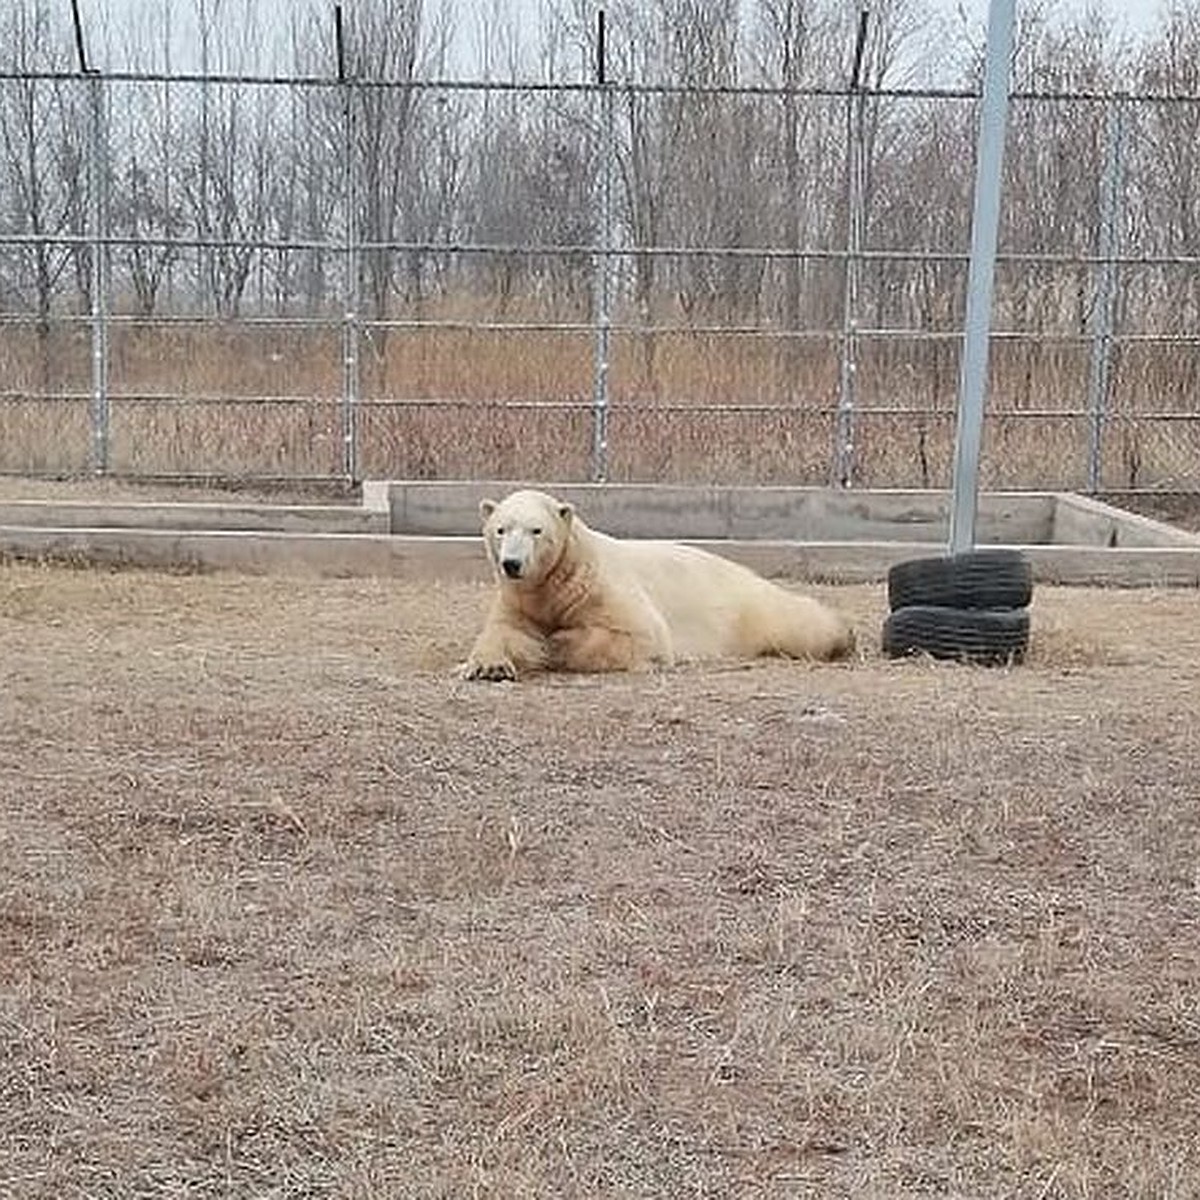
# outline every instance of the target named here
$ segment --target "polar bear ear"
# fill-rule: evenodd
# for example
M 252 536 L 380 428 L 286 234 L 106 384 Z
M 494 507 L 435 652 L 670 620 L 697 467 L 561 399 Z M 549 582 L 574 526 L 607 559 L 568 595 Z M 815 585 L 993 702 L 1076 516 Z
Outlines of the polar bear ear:
M 558 513 L 559 517 L 565 526 L 569 527 L 573 519 L 575 511 L 573 506 L 569 503 L 561 503 L 558 508 Z
M 481 519 L 486 522 L 492 515 L 497 507 L 497 502 L 489 499 L 485 499 L 480 502 L 479 509 Z

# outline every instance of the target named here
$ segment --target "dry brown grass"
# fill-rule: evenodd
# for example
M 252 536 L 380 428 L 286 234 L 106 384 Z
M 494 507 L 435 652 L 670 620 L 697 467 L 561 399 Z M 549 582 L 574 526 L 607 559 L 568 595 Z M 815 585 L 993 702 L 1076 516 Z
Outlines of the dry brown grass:
M 366 330 L 361 345 L 360 463 L 366 477 L 587 477 L 591 476 L 593 345 L 589 331 L 425 329 Z M 328 476 L 342 472 L 340 345 L 332 331 L 235 326 L 117 326 L 112 335 L 110 467 L 121 474 Z M 613 335 L 609 469 L 614 480 L 824 484 L 830 478 L 839 378 L 837 337 L 788 344 L 776 338 L 687 331 L 653 337 Z M 864 340 L 859 350 L 856 399 L 862 410 L 854 431 L 856 479 L 863 486 L 948 487 L 953 450 L 958 351 L 950 342 Z M 986 420 L 984 486 L 1082 488 L 1088 480 L 1088 423 L 1069 412 L 1087 411 L 1087 346 L 1000 342 L 993 351 L 995 413 Z M 57 332 L 44 355 L 32 331 L 0 330 L 0 435 L 0 470 L 47 473 L 79 471 L 88 465 L 89 346 L 84 331 Z M 1101 462 L 1104 487 L 1196 489 L 1200 434 L 1197 422 L 1162 415 L 1189 409 L 1194 365 L 1178 347 L 1131 347 L 1116 356 L 1111 414 Z M 473 307 L 421 312 L 421 316 L 467 321 L 497 318 L 478 301 Z M 546 321 L 546 313 L 530 309 L 502 314 L 504 320 Z M 75 399 L 39 398 L 60 390 Z
M 810 669 L 787 664 L 493 687 L 449 682 L 487 592 L 481 587 L 98 573 L 7 566 L 0 584 L 0 1197 L 311 1196 L 1179 1197 L 1200 1195 L 1200 893 L 1197 791 L 1200 625 L 1196 592 L 1038 591 L 1032 661 L 1011 672 L 883 661 L 870 644 L 883 612 L 881 588 L 819 589 L 858 619 L 868 645 L 856 663 Z

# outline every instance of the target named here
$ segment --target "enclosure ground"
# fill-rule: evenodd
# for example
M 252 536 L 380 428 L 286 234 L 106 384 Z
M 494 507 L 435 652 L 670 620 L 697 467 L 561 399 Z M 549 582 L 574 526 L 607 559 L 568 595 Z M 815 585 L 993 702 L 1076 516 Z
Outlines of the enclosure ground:
M 252 1196 L 1177 1197 L 1200 1195 L 1200 736 L 1200 599 L 1196 592 L 1037 590 L 1030 663 L 1011 671 L 883 660 L 875 648 L 884 588 L 817 589 L 856 618 L 864 647 L 854 663 L 814 668 L 782 663 L 483 687 L 449 679 L 487 598 L 485 587 L 1 568 L 0 585 L 0 1197 Z

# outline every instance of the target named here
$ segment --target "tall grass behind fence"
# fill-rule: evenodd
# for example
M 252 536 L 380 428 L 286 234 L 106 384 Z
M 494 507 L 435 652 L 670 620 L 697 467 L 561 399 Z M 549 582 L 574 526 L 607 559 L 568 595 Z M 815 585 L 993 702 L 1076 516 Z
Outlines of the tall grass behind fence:
M 974 89 L 892 88 L 883 73 L 854 87 L 724 69 L 646 82 L 619 48 L 601 77 L 518 85 L 404 75 L 235 76 L 83 72 L 60 60 L 0 69 L 0 472 L 25 474 L 304 479 L 496 477 L 824 484 L 929 487 L 949 486 L 965 278 L 975 111 Z M 1118 73 L 1057 72 L 1050 36 L 1031 53 L 1011 119 L 982 481 L 987 487 L 1200 491 L 1200 152 L 1200 100 L 1154 67 L 1154 45 Z M 1164 29 L 1161 61 L 1200 41 L 1200 15 Z

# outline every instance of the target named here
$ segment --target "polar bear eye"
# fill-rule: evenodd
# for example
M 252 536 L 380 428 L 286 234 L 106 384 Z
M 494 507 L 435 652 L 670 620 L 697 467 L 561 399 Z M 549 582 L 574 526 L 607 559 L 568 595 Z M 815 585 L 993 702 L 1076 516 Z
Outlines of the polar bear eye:
M 496 535 L 502 536 L 505 532 L 504 526 L 498 526 L 496 530 Z
M 532 536 L 536 537 L 541 536 L 543 531 L 541 527 L 535 527 L 530 530 Z

